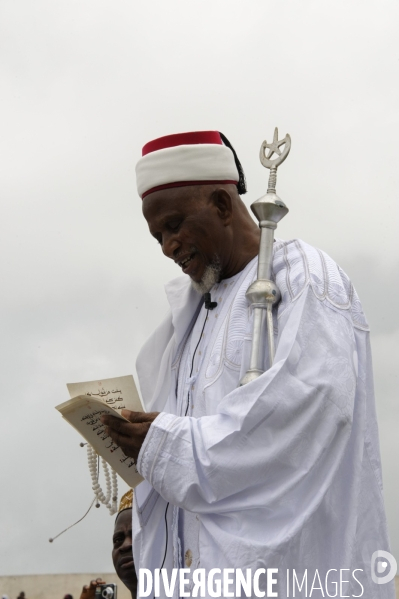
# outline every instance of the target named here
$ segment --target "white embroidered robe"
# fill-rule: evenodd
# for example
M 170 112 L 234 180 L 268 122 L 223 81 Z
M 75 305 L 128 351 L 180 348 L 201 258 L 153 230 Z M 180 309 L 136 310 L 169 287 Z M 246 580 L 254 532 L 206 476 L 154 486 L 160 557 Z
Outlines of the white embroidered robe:
M 243 274 L 235 296 L 225 303 L 208 342 L 196 386 L 205 414 L 199 418 L 182 415 L 176 395 L 178 368 L 187 336 L 203 308 L 187 277 L 180 277 L 165 287 L 172 312 L 145 344 L 138 359 L 137 370 L 147 411 L 162 411 L 151 427 L 138 459 L 138 469 L 146 480 L 136 488 L 133 515 L 133 549 L 136 568 L 160 569 L 168 540 L 164 568 L 182 567 L 178 532 L 179 508 L 198 516 L 200 568 L 248 568 L 278 568 L 278 597 L 287 597 L 285 570 L 308 571 L 312 579 L 316 568 L 322 580 L 328 569 L 348 569 L 350 582 L 343 586 L 344 595 L 359 595 L 362 589 L 349 574 L 359 568 L 358 576 L 367 598 L 394 598 L 393 584 L 378 585 L 371 580 L 370 561 L 375 550 L 389 550 L 383 501 L 377 424 L 375 412 L 368 326 L 356 293 L 346 275 L 327 255 L 299 240 L 274 243 L 273 276 L 283 296 L 275 316 L 276 355 L 274 364 L 261 377 L 240 389 L 237 385 L 248 366 L 253 320 L 244 293 L 256 274 L 255 264 Z M 312 597 L 323 597 L 322 591 L 313 590 Z M 306 597 L 305 592 L 296 590 L 296 597 Z

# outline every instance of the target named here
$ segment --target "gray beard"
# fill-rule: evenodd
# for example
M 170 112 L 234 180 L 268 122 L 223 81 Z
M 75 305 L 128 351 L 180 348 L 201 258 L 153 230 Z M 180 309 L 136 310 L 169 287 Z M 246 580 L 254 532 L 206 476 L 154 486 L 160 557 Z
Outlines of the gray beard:
M 191 279 L 191 284 L 196 292 L 202 295 L 210 291 L 214 285 L 220 281 L 221 267 L 220 261 L 217 255 L 215 255 L 212 263 L 208 265 L 205 269 L 204 273 L 200 282 L 196 282 Z

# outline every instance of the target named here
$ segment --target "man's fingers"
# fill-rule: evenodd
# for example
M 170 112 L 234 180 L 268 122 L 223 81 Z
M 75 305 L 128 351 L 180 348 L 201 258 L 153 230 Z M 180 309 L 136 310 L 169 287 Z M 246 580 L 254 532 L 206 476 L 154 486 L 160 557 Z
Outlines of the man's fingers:
M 152 423 L 159 414 L 158 412 L 145 413 L 132 411 L 124 409 L 121 411 L 121 415 L 128 420 L 133 424 L 137 424 Z M 120 426 L 127 423 L 126 422 L 109 414 L 101 416 L 101 421 L 105 424 L 111 427 L 116 430 L 120 430 Z
M 133 434 L 129 427 L 133 426 L 129 423 L 114 417 L 110 416 L 104 416 L 100 418 L 102 421 L 109 429 L 120 433 L 126 435 Z
M 102 584 L 106 584 L 105 581 L 103 581 L 101 577 L 94 580 L 94 579 L 90 581 L 90 587 L 89 585 L 85 585 L 83 588 L 83 592 L 86 592 L 90 590 L 91 589 L 95 589 L 98 585 Z
M 108 434 L 115 433 L 122 437 L 126 437 L 130 439 L 144 434 L 149 425 L 144 423 L 139 423 L 133 424 L 120 421 L 116 424 L 113 423 L 108 425 Z
M 113 417 L 108 420 L 108 416 L 104 416 L 103 422 L 108 428 L 108 434 L 117 433 L 121 436 L 132 438 L 136 436 L 141 436 L 146 434 L 151 423 L 147 421 L 143 422 L 139 422 L 133 423 L 123 421 L 119 419 Z
M 159 412 L 153 412 L 149 413 L 132 411 L 125 409 L 121 410 L 121 415 L 132 423 L 144 423 L 151 422 L 158 416 Z
M 108 433 L 116 445 L 121 446 L 125 443 L 122 443 L 127 440 L 126 436 L 123 436 L 114 430 L 109 428 Z
M 127 456 L 137 459 L 143 442 L 153 421 L 156 419 L 159 414 L 158 412 L 144 413 L 127 410 L 122 410 L 124 418 L 129 419 L 129 421 L 119 419 L 111 415 L 105 415 L 101 416 L 101 421 L 106 427 L 106 432 L 112 439 L 116 445 L 120 447 Z
M 141 447 L 142 442 L 143 438 L 143 427 L 148 426 L 143 424 L 143 425 L 136 425 L 125 434 L 124 430 L 120 432 L 108 427 L 107 432 L 114 442 L 123 449 L 127 446 L 133 448 Z M 141 428 L 137 429 L 138 426 Z

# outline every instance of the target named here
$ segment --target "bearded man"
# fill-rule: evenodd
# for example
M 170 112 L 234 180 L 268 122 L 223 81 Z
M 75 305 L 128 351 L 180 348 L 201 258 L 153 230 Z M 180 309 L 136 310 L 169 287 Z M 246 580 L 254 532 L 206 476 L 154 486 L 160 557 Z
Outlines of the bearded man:
M 176 262 L 186 274 L 165 286 L 171 312 L 145 345 L 138 358 L 137 370 L 147 414 L 124 412 L 129 424 L 104 416 L 110 434 L 128 455 L 134 457 L 145 481 L 136 488 L 133 515 L 133 552 L 137 569 L 186 568 L 189 572 L 188 592 L 198 583 L 199 569 L 232 569 L 228 575 L 234 579 L 236 570 L 278 569 L 276 582 L 268 588 L 266 575 L 259 578 L 259 588 L 270 596 L 325 597 L 339 587 L 341 595 L 394 599 L 393 583 L 377 584 L 372 580 L 371 563 L 377 550 L 389 550 L 383 501 L 377 426 L 374 403 L 368 326 L 358 298 L 347 276 L 326 254 L 299 240 L 274 242 L 272 276 L 281 292 L 281 301 L 274 310 L 275 361 L 269 370 L 267 349 L 264 375 L 240 388 L 239 382 L 249 366 L 253 317 L 244 293 L 256 277 L 259 231 L 240 197 L 246 191 L 244 174 L 234 150 L 225 137 L 217 132 L 196 132 L 159 138 L 143 147 L 143 156 L 136 168 L 138 189 L 148 227 L 166 256 Z M 302 584 L 301 590 L 291 581 L 293 569 Z M 204 596 L 213 596 L 207 586 Z

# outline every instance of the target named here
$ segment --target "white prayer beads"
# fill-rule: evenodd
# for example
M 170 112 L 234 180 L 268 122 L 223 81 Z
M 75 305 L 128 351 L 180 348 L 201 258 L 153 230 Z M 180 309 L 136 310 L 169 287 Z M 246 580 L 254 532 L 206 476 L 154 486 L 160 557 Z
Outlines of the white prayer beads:
M 106 493 L 105 495 L 99 483 L 99 456 L 89 443 L 87 446 L 87 453 L 88 463 L 92 481 L 92 486 L 97 502 L 96 507 L 100 507 L 100 503 L 104 504 L 112 515 L 117 512 L 117 504 L 118 486 L 116 473 L 107 463 L 102 457 L 101 460 L 105 478 L 106 486 Z

